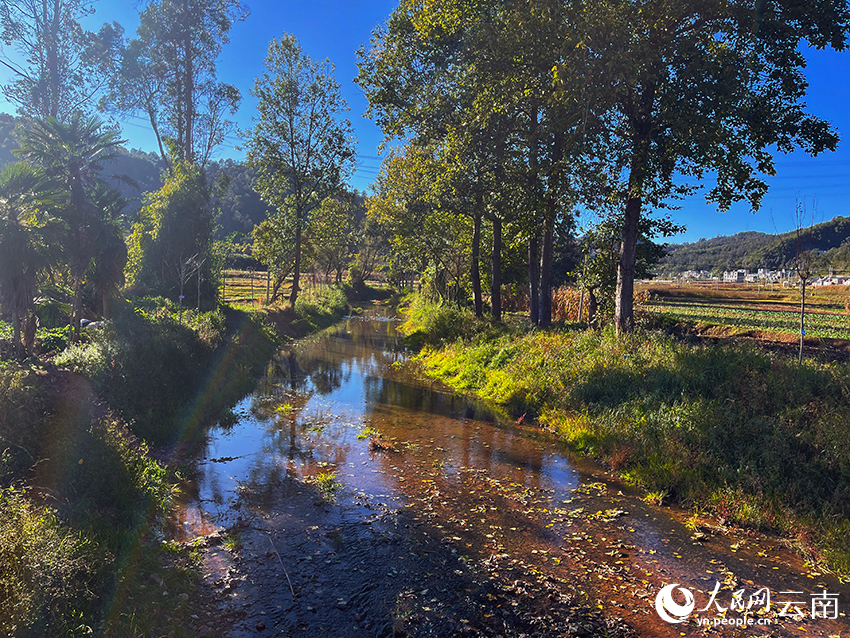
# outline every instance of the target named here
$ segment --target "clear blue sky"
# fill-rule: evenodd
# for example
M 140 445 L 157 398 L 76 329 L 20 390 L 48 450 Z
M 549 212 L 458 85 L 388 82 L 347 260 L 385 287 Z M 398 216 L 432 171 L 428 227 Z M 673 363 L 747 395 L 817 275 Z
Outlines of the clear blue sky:
M 237 119 L 241 129 L 249 129 L 256 102 L 249 92 L 254 78 L 261 73 L 269 39 L 286 33 L 294 34 L 310 57 L 319 59 L 329 58 L 336 66 L 336 75 L 350 109 L 349 116 L 355 128 L 358 145 L 358 168 L 350 186 L 365 191 L 376 176 L 380 163 L 377 147 L 383 137 L 378 128 L 363 116 L 367 102 L 353 80 L 357 72 L 355 51 L 361 45 L 368 45 L 372 29 L 386 19 L 396 5 L 392 0 L 319 0 L 309 3 L 291 1 L 248 0 L 251 15 L 245 21 L 235 25 L 219 62 L 219 78 L 239 87 L 244 97 Z M 815 211 L 815 221 L 826 221 L 837 215 L 850 215 L 850 51 L 841 53 L 812 51 L 807 53 L 809 86 L 808 111 L 830 121 L 846 139 L 837 151 L 812 158 L 802 153 L 777 156 L 777 176 L 769 180 L 771 186 L 760 211 L 754 214 L 743 204 L 726 213 L 719 213 L 699 194 L 681 203 L 682 209 L 673 212 L 674 220 L 687 226 L 687 232 L 669 241 L 690 241 L 749 230 L 779 233 L 793 229 L 795 199 L 805 200 L 809 212 Z M 105 21 L 118 20 L 132 36 L 138 24 L 136 2 L 110 2 L 102 0 L 94 5 L 97 11 L 90 24 L 91 29 Z M 144 119 L 133 119 L 123 122 L 123 134 L 129 146 L 151 151 L 157 148 Z M 240 158 L 238 137 L 231 135 L 217 156 Z M 0 102 L 0 109 L 12 113 L 11 105 Z M 0 81 L 5 81 L 6 75 L 0 71 Z

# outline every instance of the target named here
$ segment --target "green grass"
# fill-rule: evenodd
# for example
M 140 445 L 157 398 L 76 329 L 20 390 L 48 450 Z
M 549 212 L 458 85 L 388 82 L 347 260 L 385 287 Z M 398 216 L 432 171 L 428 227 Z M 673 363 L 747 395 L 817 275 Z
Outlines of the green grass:
M 161 299 L 148 303 L 136 303 L 93 334 L 90 342 L 78 344 L 58 354 L 54 362 L 90 379 L 111 408 L 132 425 L 135 434 L 150 443 L 160 445 L 193 436 L 203 424 L 214 420 L 249 388 L 255 371 L 272 355 L 277 341 L 271 330 L 255 314 L 223 307 L 213 312 L 197 313 L 191 310 L 182 311 Z
M 618 339 L 613 333 L 564 329 L 519 333 L 515 327 L 498 335 L 491 326 L 487 335 L 457 341 L 438 349 L 424 349 L 419 358 L 427 372 L 459 390 L 481 396 L 539 420 L 562 437 L 575 450 L 595 457 L 649 493 L 664 494 L 683 505 L 707 508 L 728 521 L 779 531 L 794 537 L 834 569 L 850 574 L 850 450 L 850 364 L 804 363 L 772 355 L 745 344 L 689 346 L 659 333 L 641 332 Z

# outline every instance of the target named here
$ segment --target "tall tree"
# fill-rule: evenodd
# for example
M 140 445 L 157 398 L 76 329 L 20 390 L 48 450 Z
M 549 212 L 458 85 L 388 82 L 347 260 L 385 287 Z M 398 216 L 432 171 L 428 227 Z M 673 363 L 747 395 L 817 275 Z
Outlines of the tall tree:
M 193 276 L 197 278 L 199 288 L 205 282 L 203 296 L 208 302 L 216 296 L 217 284 L 214 280 L 212 235 L 216 217 L 215 202 L 204 172 L 198 166 L 172 158 L 172 171 L 159 191 L 150 193 L 129 238 L 129 284 L 152 293 L 182 298 L 187 281 Z
M 354 167 L 354 144 L 350 122 L 343 115 L 347 108 L 333 75 L 334 67 L 327 59 L 318 63 L 305 54 L 293 36 L 285 35 L 280 39 L 272 39 L 265 62 L 267 72 L 255 79 L 254 92 L 258 99 L 258 117 L 246 143 L 248 163 L 258 170 L 257 188 L 265 201 L 290 218 L 294 235 L 293 280 L 290 304 L 294 307 L 299 291 L 303 238 L 311 213 L 327 197 L 339 190 L 343 181 Z
M 16 56 L 2 50 L 0 61 L 12 74 L 10 81 L 3 87 L 3 93 L 24 115 L 45 120 L 51 116 L 63 120 L 76 110 L 89 110 L 89 105 L 97 92 L 104 87 L 115 60 L 118 43 L 124 32 L 117 23 L 103 25 L 98 34 L 83 29 L 79 21 L 93 12 L 92 2 L 85 0 L 1 0 L 0 5 L 0 35 L 4 45 L 14 50 Z
M 120 54 L 120 69 L 113 77 L 109 93 L 101 102 L 101 107 L 124 113 L 143 112 L 150 122 L 164 162 L 169 163 L 166 140 L 174 140 L 176 160 L 205 166 L 214 150 L 234 128 L 234 123 L 226 118 L 234 113 L 241 99 L 237 87 L 217 81 L 216 63 L 223 45 L 229 41 L 229 33 L 234 23 L 245 19 L 249 12 L 239 0 L 151 0 L 141 14 L 137 38 L 125 43 Z
M 343 272 L 351 261 L 356 224 L 355 214 L 356 207 L 352 197 L 343 194 L 326 198 L 318 208 L 313 210 L 309 225 L 309 240 L 313 247 L 315 264 L 323 269 L 326 281 L 331 272 L 335 272 L 335 283 L 341 283 Z
M 18 355 L 25 353 L 31 345 L 22 341 L 21 337 L 24 324 L 32 319 L 32 312 L 38 279 L 53 263 L 58 236 L 55 220 L 50 217 L 48 210 L 55 202 L 55 194 L 42 174 L 23 163 L 13 163 L 5 166 L 0 174 L 0 300 L 6 312 L 11 315 L 13 327 L 13 341 Z
M 775 174 L 772 149 L 787 153 L 798 147 L 812 154 L 834 149 L 839 138 L 826 122 L 805 112 L 802 44 L 845 49 L 850 12 L 845 0 L 823 0 L 812 3 L 784 0 L 684 0 L 673 4 L 667 0 L 595 0 L 583 3 L 564 42 L 561 61 L 556 67 L 555 77 L 565 102 L 584 104 L 590 117 L 607 124 L 607 145 L 597 155 L 607 159 L 614 192 L 624 211 L 618 272 L 615 320 L 618 331 L 630 331 L 634 325 L 632 305 L 637 243 L 644 207 L 662 207 L 669 198 L 689 191 L 685 178 L 703 179 L 708 172 L 717 174 L 706 198 L 725 210 L 735 201 L 746 200 L 756 210 L 767 188 L 762 176 Z
M 29 127 L 19 132 L 20 148 L 17 153 L 23 159 L 36 166 L 42 167 L 46 175 L 59 183 L 68 199 L 56 210 L 66 227 L 66 241 L 65 252 L 74 289 L 74 298 L 72 318 L 73 338 L 79 337 L 82 304 L 82 288 L 85 274 L 98 251 L 98 239 L 104 225 L 111 222 L 107 217 L 115 213 L 114 207 L 102 207 L 100 197 L 93 197 L 96 190 L 107 189 L 100 173 L 104 163 L 116 156 L 118 148 L 123 142 L 115 131 L 106 128 L 98 118 L 75 112 L 65 124 L 54 118 L 33 121 Z

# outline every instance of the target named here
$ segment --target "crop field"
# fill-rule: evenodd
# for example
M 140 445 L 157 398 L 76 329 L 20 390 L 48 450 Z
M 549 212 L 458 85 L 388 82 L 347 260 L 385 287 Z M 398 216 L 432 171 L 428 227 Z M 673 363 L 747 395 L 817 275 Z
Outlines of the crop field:
M 236 303 L 252 303 L 261 304 L 266 302 L 266 273 L 237 270 L 227 270 L 225 273 L 224 284 L 221 290 L 223 302 Z
M 759 292 L 752 287 L 726 285 L 723 289 L 700 287 L 677 288 L 654 285 L 648 288 L 651 293 L 651 301 L 643 308 L 653 316 L 668 318 L 675 321 L 701 325 L 730 327 L 736 330 L 776 333 L 796 336 L 800 334 L 799 299 L 800 290 L 790 289 L 773 292 Z M 847 310 L 850 293 L 842 286 L 816 289 L 812 297 L 807 290 L 807 306 L 805 318 L 805 335 L 810 338 L 850 340 L 850 314 Z

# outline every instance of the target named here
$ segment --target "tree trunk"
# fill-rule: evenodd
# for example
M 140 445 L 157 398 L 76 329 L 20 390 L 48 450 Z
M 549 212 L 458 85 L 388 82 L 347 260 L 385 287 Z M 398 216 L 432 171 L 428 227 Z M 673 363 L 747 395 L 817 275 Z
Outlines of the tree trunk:
M 478 318 L 483 317 L 483 303 L 481 286 L 480 265 L 481 209 L 483 205 L 482 197 L 478 196 L 478 208 L 473 216 L 473 230 L 471 252 L 471 279 L 473 294 L 474 315 Z
M 593 326 L 595 322 L 598 309 L 598 301 L 596 297 L 594 288 L 588 288 L 588 307 L 587 311 L 588 321 L 587 319 L 588 326 Z
M 290 307 L 294 309 L 298 294 L 301 270 L 301 254 L 302 232 L 300 215 L 296 222 L 295 245 L 295 254 L 292 289 L 290 297 Z
M 655 82 L 649 82 L 640 95 L 637 110 L 627 113 L 632 124 L 634 138 L 629 168 L 628 189 L 626 200 L 618 269 L 614 320 L 617 334 L 632 331 L 634 326 L 633 298 L 637 240 L 644 186 L 646 180 L 653 132 L 652 112 L 656 89 Z
M 615 327 L 618 334 L 631 331 L 634 327 L 633 302 L 634 282 L 638 224 L 642 202 L 640 197 L 630 196 L 627 200 L 621 241 L 620 256 L 617 274 L 617 287 L 615 305 Z
M 540 308 L 539 304 L 538 287 L 540 277 L 539 268 L 539 239 L 536 232 L 533 230 L 530 237 L 528 245 L 528 267 L 529 289 L 529 302 L 530 320 L 532 325 L 538 325 Z
M 72 311 L 72 319 L 71 342 L 75 343 L 79 341 L 81 329 L 80 325 L 81 319 L 82 295 L 82 277 L 74 277 L 74 299 Z
M 13 310 L 12 314 L 13 330 L 13 337 L 15 354 L 18 358 L 22 358 L 24 353 L 24 348 L 22 340 L 21 318 L 17 310 Z
M 501 299 L 501 261 L 502 239 L 502 220 L 498 215 L 493 217 L 493 236 L 492 259 L 491 292 L 491 315 L 495 321 L 501 321 L 502 316 Z
M 554 233 L 554 210 L 550 210 L 544 221 L 543 241 L 541 254 L 540 269 L 539 304 L 538 323 L 539 327 L 546 327 L 550 325 L 552 320 L 552 296 L 551 285 Z

